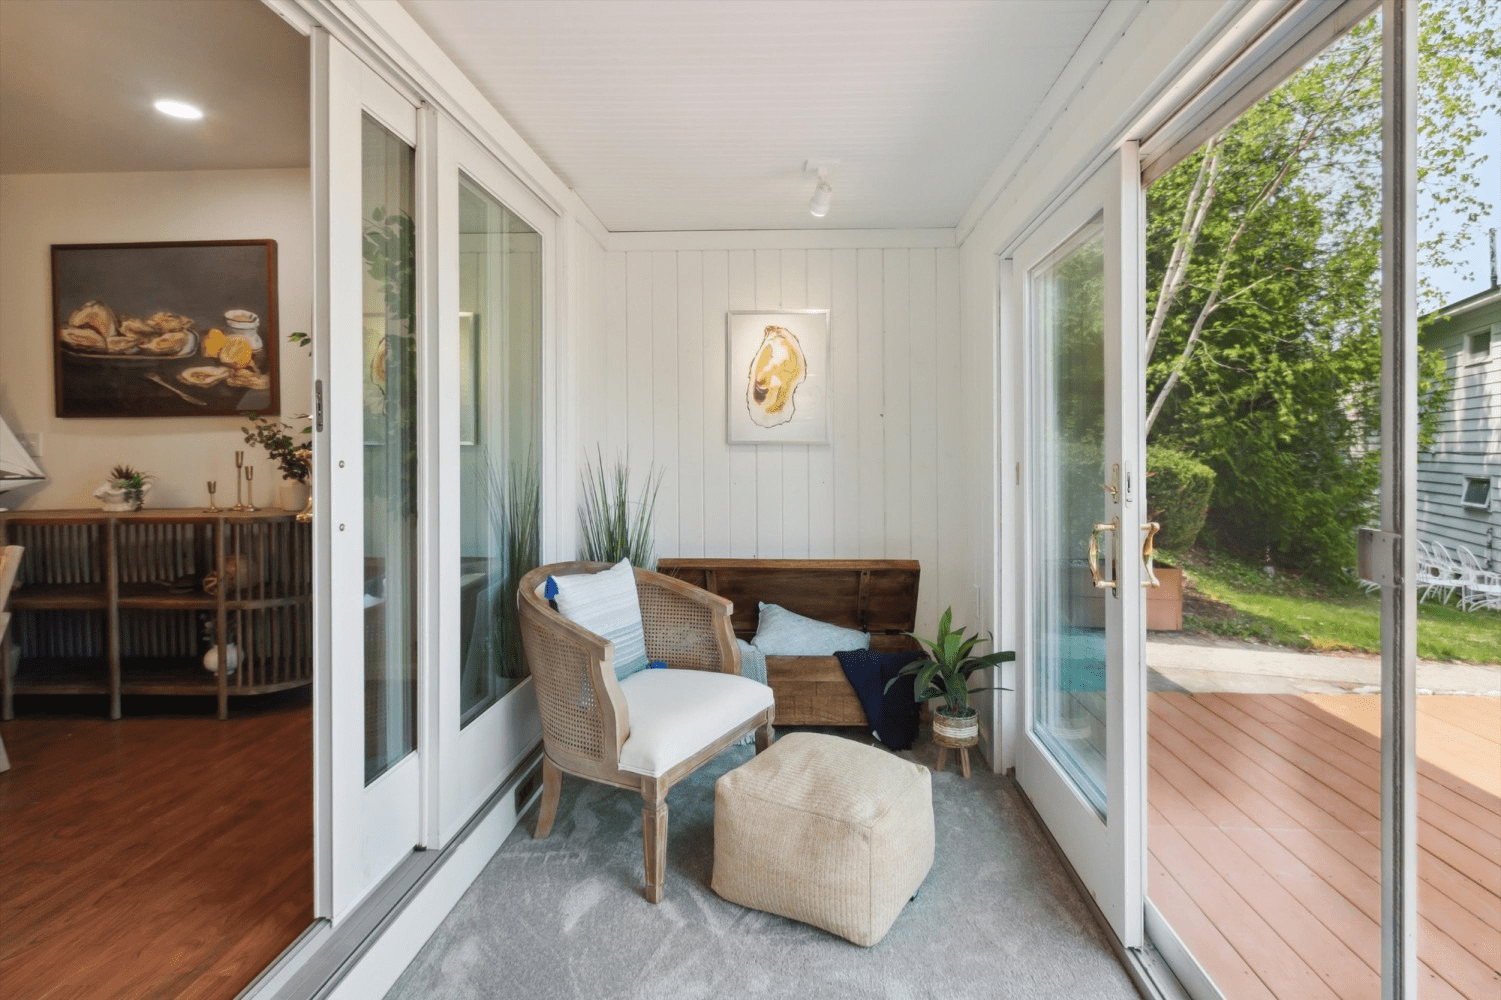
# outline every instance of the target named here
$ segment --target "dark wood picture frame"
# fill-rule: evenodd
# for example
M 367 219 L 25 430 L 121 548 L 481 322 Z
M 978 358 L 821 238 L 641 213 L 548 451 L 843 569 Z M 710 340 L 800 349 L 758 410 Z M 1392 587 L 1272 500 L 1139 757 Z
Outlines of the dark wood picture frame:
M 55 408 L 58 417 L 124 418 L 239 415 L 248 412 L 279 414 L 279 343 L 276 240 L 261 239 L 57 245 L 51 246 Z M 237 342 L 221 361 L 218 349 L 231 340 Z

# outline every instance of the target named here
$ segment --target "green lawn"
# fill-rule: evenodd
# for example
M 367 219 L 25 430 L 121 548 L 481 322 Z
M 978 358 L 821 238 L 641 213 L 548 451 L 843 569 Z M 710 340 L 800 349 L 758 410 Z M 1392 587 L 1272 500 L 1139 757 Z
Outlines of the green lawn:
M 1196 550 L 1191 553 L 1162 553 L 1162 561 L 1183 566 L 1189 583 L 1185 597 L 1184 629 L 1254 639 L 1294 648 L 1380 652 L 1379 596 L 1362 594 L 1355 586 L 1327 586 L 1282 573 L 1270 578 L 1256 567 L 1224 555 Z M 1501 663 L 1501 611 L 1463 612 L 1455 606 L 1419 602 L 1418 656 L 1426 659 L 1486 663 Z

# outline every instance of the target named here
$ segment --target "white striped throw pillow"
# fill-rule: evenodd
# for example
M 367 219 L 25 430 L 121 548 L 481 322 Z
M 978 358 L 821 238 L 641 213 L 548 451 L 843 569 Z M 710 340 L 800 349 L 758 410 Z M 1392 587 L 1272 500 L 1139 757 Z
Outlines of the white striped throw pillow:
M 557 588 L 556 604 L 562 616 L 614 643 L 614 670 L 618 679 L 622 680 L 648 666 L 643 625 L 632 566 L 624 559 L 608 569 L 595 574 L 554 577 Z

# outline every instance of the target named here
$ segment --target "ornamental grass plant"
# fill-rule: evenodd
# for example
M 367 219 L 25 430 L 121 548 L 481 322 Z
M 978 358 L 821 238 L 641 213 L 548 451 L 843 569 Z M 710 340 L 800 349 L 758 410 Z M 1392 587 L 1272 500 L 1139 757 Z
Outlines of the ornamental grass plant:
M 639 496 L 632 500 L 630 489 L 630 474 L 627 461 L 619 458 L 607 469 L 601 453 L 597 449 L 595 462 L 585 465 L 581 478 L 582 498 L 579 509 L 581 536 L 581 555 L 585 560 L 614 563 L 626 557 L 633 567 L 654 569 L 653 523 L 655 503 L 662 476 L 661 470 L 649 465 Z

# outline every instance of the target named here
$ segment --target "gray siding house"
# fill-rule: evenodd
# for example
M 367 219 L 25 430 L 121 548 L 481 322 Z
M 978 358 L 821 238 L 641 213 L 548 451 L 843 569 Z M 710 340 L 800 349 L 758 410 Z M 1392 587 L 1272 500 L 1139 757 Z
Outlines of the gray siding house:
M 1450 551 L 1463 544 L 1492 569 L 1501 569 L 1501 288 L 1494 287 L 1436 311 L 1421 335 L 1422 345 L 1444 352 L 1451 395 L 1430 450 L 1420 453 L 1418 467 L 1418 534 L 1423 541 L 1443 543 Z

